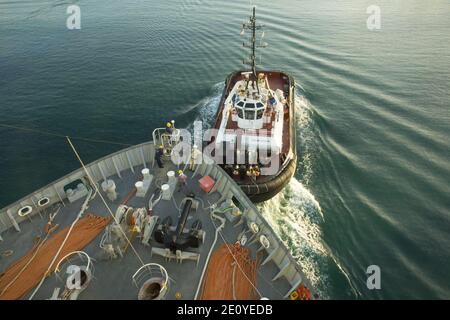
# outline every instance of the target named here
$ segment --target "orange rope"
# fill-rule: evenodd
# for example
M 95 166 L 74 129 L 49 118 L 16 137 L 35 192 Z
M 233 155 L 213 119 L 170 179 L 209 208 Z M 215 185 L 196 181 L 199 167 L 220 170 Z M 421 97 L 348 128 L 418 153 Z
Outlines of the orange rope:
M 232 300 L 235 296 L 237 300 L 247 300 L 256 299 L 257 296 L 252 284 L 256 283 L 257 262 L 251 259 L 250 254 L 250 250 L 237 244 L 232 245 L 228 244 L 223 244 L 212 255 L 208 265 L 202 287 L 202 291 L 200 299 L 205 300 Z M 234 266 L 236 262 L 240 266 Z M 234 279 L 233 276 L 233 268 L 234 270 Z
M 67 234 L 70 226 L 67 227 L 55 234 L 52 238 L 48 239 L 43 243 L 39 242 L 35 244 L 30 251 L 10 266 L 0 277 L 0 300 L 8 300 L 19 299 L 27 293 L 40 282 L 53 258 Z M 110 222 L 111 218 L 101 217 L 89 214 L 77 222 L 74 227 L 70 237 L 65 244 L 59 255 L 59 259 L 71 252 L 82 249 L 95 239 Z M 34 255 L 39 243 L 42 246 L 30 264 L 29 261 Z M 12 280 L 14 280 L 13 286 L 7 287 Z M 25 266 L 26 272 L 20 273 Z M 54 272 L 55 265 L 50 272 Z M 21 275 L 15 279 L 18 274 Z

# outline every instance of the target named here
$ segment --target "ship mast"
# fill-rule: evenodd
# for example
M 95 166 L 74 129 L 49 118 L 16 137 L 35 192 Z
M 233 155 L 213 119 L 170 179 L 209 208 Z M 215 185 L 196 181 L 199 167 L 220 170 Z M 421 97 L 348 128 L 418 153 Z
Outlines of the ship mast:
M 243 33 L 245 29 L 251 30 L 251 43 L 243 43 L 243 46 L 251 49 L 251 53 L 250 60 L 246 61 L 244 59 L 244 64 L 249 64 L 252 68 L 252 78 L 256 83 L 259 93 L 259 87 L 257 83 L 256 62 L 256 48 L 262 48 L 268 46 L 264 43 L 257 45 L 256 42 L 257 30 L 263 29 L 263 25 L 256 25 L 256 8 L 254 5 L 253 9 L 253 13 L 250 19 L 249 23 L 243 23 Z

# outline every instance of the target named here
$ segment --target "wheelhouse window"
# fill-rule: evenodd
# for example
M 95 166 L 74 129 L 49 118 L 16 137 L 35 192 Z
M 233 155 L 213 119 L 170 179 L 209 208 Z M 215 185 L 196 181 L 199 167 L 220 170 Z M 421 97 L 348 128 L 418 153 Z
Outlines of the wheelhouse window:
M 243 101 L 239 101 L 236 105 L 236 109 L 238 117 L 242 119 L 244 118 L 244 113 L 243 111 L 244 103 Z
M 237 107 L 236 110 L 237 110 L 237 114 L 239 118 L 244 118 L 243 111 L 243 109 L 239 107 Z
M 256 118 L 258 119 L 261 119 L 263 116 L 264 112 L 264 108 L 260 109 L 257 110 L 257 114 Z
M 253 110 L 245 109 L 245 119 L 248 120 L 254 120 L 255 118 L 255 111 Z

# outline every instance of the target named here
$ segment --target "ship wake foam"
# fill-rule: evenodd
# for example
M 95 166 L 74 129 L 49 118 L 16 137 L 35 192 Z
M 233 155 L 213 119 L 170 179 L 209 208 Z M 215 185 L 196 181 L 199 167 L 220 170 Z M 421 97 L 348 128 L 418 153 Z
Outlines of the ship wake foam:
M 298 262 L 307 278 L 321 298 L 326 298 L 326 294 L 328 286 L 328 280 L 326 268 L 328 259 L 328 252 L 322 241 L 320 224 L 324 221 L 322 211 L 319 204 L 309 190 L 304 187 L 302 183 L 293 177 L 289 184 L 278 194 L 273 198 L 259 205 L 258 206 L 263 216 L 269 223 L 280 238 L 289 249 L 292 255 Z
M 210 128 L 214 123 L 216 113 L 218 109 L 223 89 L 224 89 L 224 85 L 222 82 L 216 84 L 212 87 L 210 95 L 203 98 L 198 102 L 189 108 L 187 110 L 196 110 L 197 115 L 195 121 L 202 121 L 204 130 Z M 193 129 L 193 122 L 187 127 L 189 130 Z

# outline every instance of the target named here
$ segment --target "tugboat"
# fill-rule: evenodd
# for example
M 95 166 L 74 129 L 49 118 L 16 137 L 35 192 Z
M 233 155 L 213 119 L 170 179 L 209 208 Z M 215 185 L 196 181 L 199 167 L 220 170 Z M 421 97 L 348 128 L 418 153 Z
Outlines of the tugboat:
M 227 78 L 214 125 L 217 134 L 211 138 L 211 142 L 215 143 L 215 159 L 242 189 L 252 201 L 256 203 L 268 200 L 282 190 L 295 173 L 297 160 L 295 137 L 295 86 L 293 77 L 280 71 L 256 70 L 256 48 L 268 46 L 261 42 L 257 43 L 257 34 L 264 26 L 256 24 L 255 6 L 253 12 L 248 23 L 243 23 L 242 36 L 249 29 L 251 33 L 250 43 L 244 43 L 243 46 L 251 50 L 250 60 L 243 62 L 251 66 L 251 70 L 242 70 L 231 73 Z

